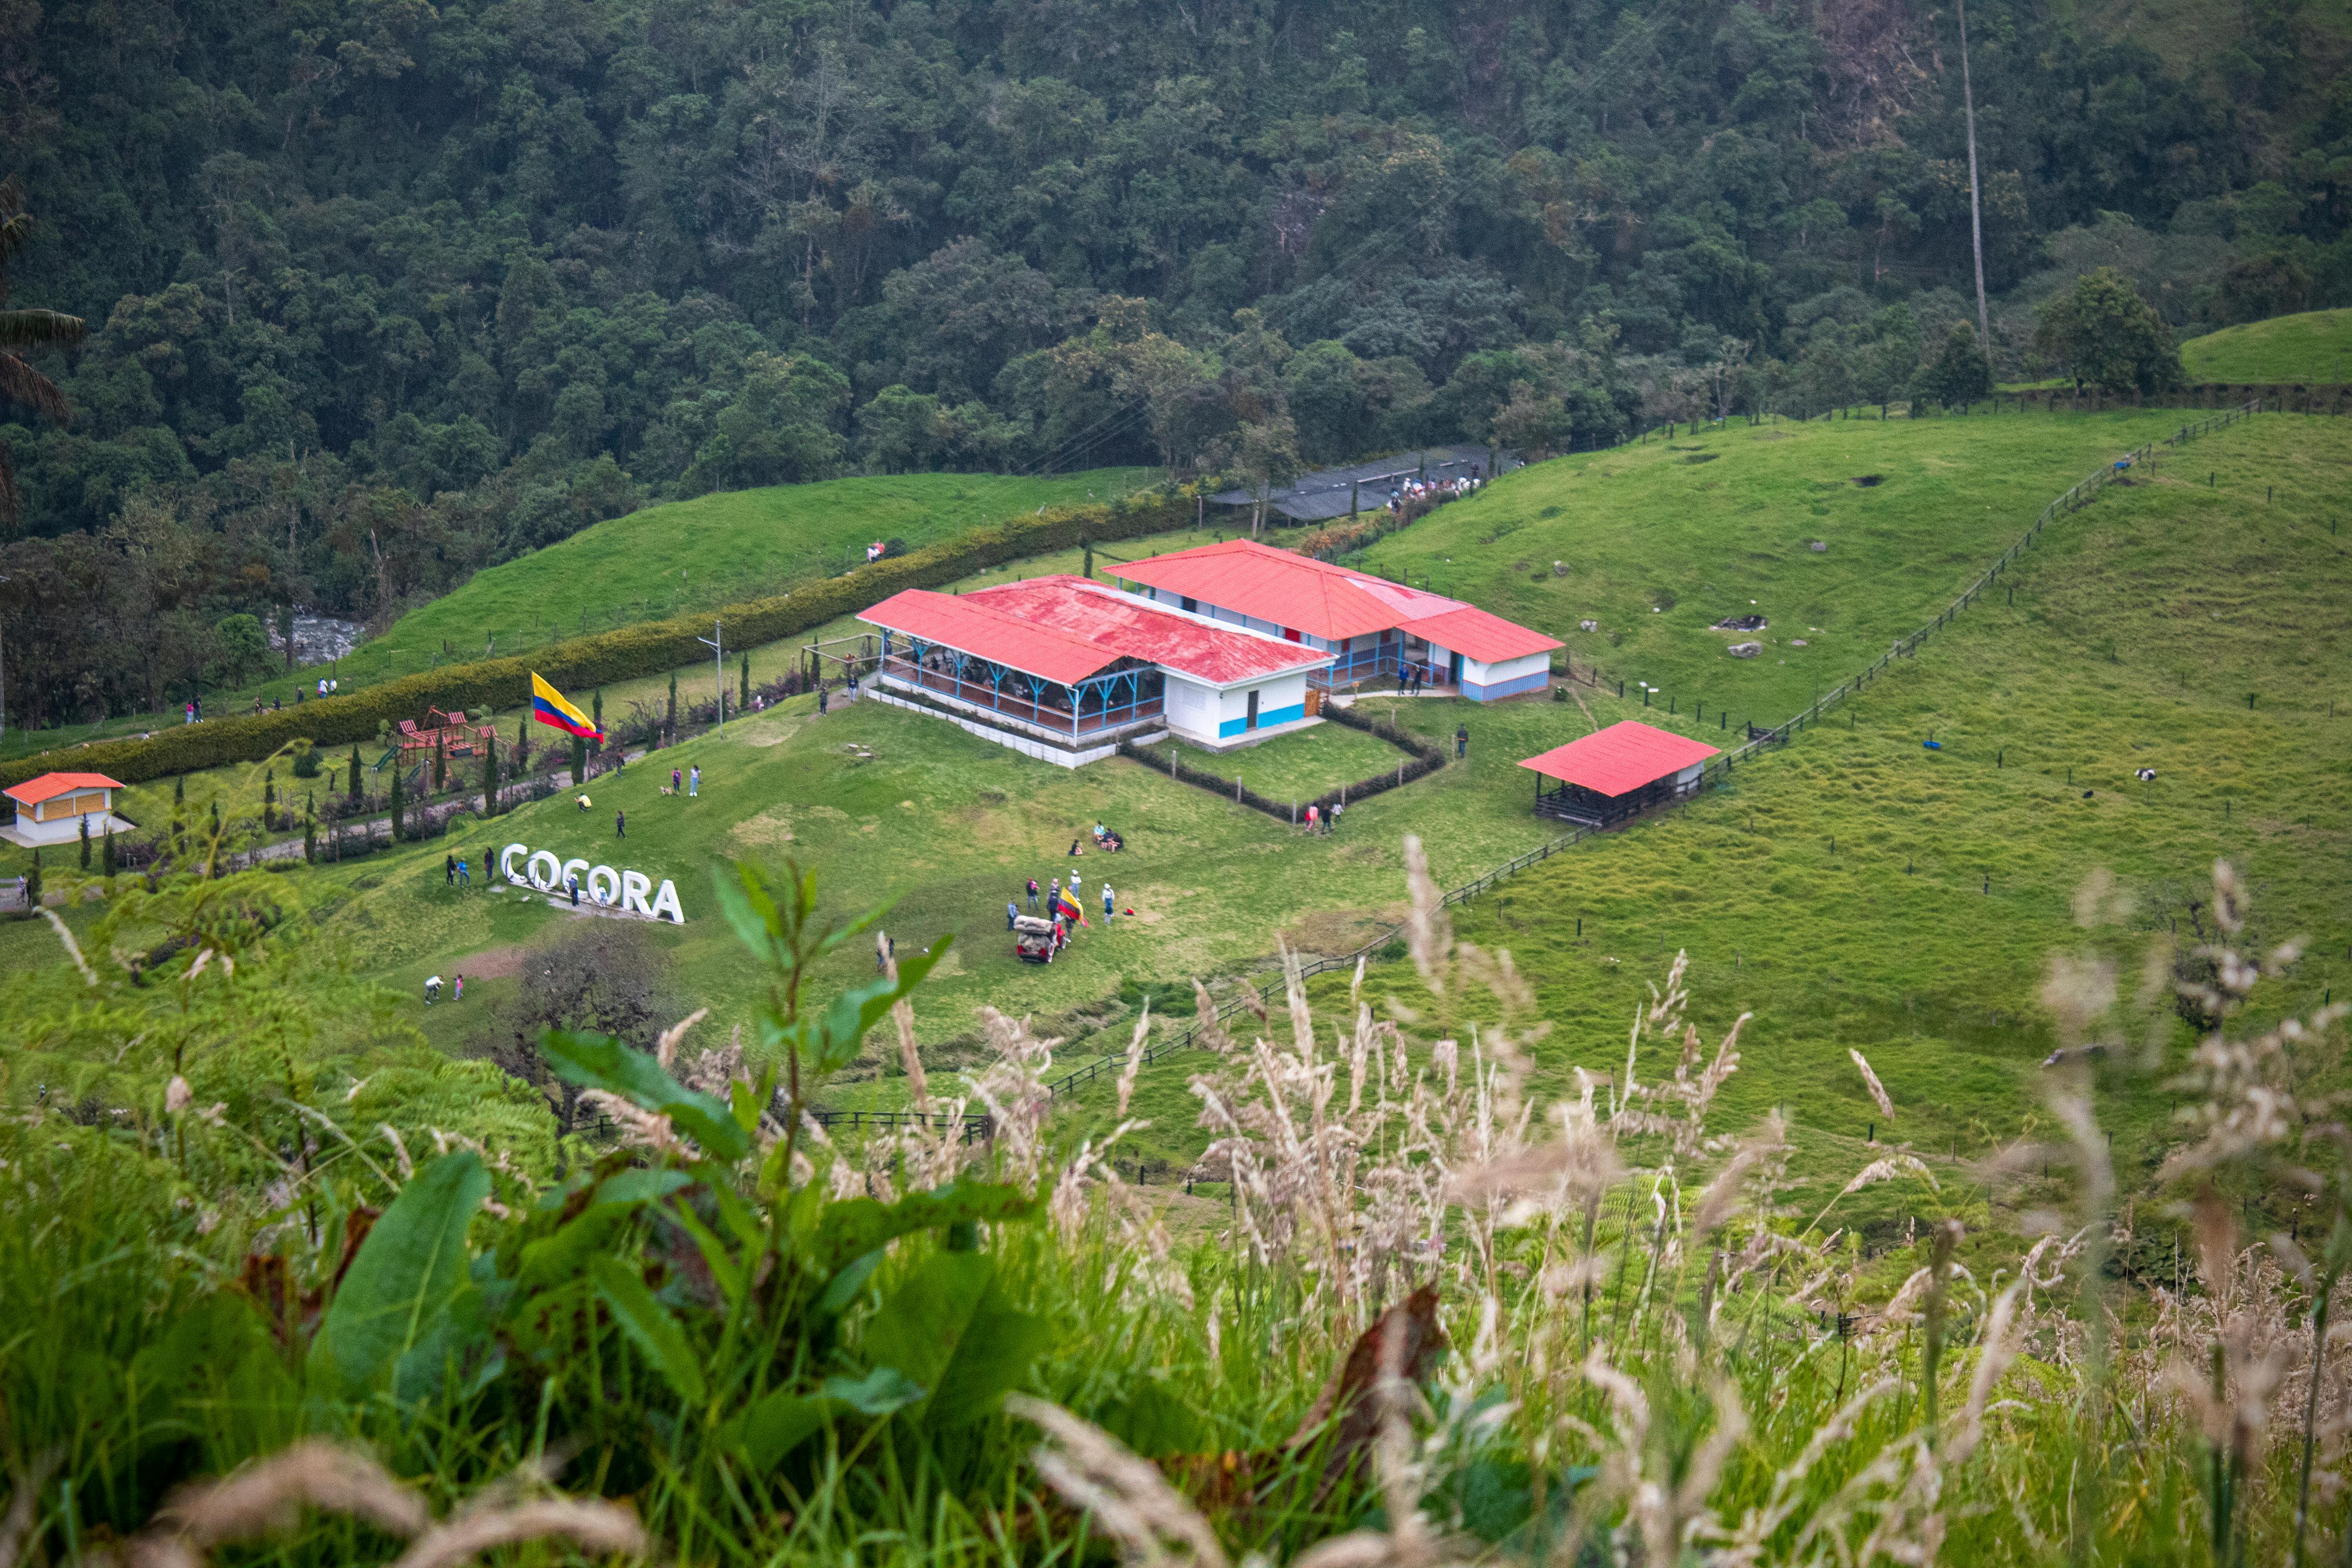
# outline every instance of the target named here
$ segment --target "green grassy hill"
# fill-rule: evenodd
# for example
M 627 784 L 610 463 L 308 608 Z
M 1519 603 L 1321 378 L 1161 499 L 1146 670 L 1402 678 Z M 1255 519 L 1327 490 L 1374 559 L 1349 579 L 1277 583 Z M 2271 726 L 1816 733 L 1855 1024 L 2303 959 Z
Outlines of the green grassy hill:
M 301 874 L 359 968 L 414 995 L 426 973 L 511 972 L 519 949 L 571 918 L 509 888 L 446 889 L 441 855 L 519 842 L 677 879 L 690 923 L 659 934 L 719 1034 L 749 1016 L 749 984 L 708 888 L 721 858 L 813 867 L 842 907 L 898 900 L 887 923 L 905 951 L 956 932 L 961 947 L 918 1004 L 919 1035 L 951 1068 L 982 1004 L 1036 1016 L 1075 1063 L 1123 1043 L 1139 985 L 1266 976 L 1277 938 L 1309 953 L 1348 952 L 1400 912 L 1402 837 L 1422 836 L 1440 882 L 1454 886 L 1558 832 L 1531 816 L 1521 758 L 1628 715 L 1726 743 L 1746 719 L 1777 722 L 1932 616 L 2059 489 L 2179 418 L 2164 412 L 1730 427 L 1700 439 L 1530 467 L 1381 545 L 1378 563 L 1561 634 L 1613 677 L 1606 690 L 1492 706 L 1367 699 L 1432 735 L 1470 727 L 1470 762 L 1349 811 L 1340 837 L 1319 840 L 1119 760 L 1067 773 L 877 703 L 816 717 L 807 698 L 594 784 L 587 814 L 562 797 L 398 855 Z M 1475 941 L 1514 950 L 1556 1029 L 1538 1052 L 1549 1069 L 1608 1067 L 1643 987 L 1687 948 L 1704 1023 L 1757 1012 L 1731 1100 L 1743 1114 L 1784 1104 L 1812 1147 L 1847 1153 L 1875 1117 L 1843 1053 L 1869 1054 L 1905 1107 L 1904 1136 L 1964 1154 L 2030 1124 L 2049 1039 L 2037 998 L 2046 952 L 2079 942 L 2125 953 L 2134 937 L 2076 931 L 2073 894 L 2103 867 L 2126 897 L 2127 926 L 2167 929 L 2221 853 L 2249 866 L 2273 931 L 2313 939 L 2305 988 L 2344 983 L 2352 910 L 2336 872 L 2351 822 L 2340 781 L 2352 758 L 2352 651 L 2336 637 L 2352 543 L 2328 534 L 2352 425 L 2272 415 L 2201 441 L 2055 526 L 1990 599 L 1834 716 L 1682 813 L 1589 841 L 1463 912 Z M 1068 872 L 1068 843 L 1099 819 L 1128 835 L 1128 854 L 1080 859 L 1091 917 L 1106 874 L 1139 916 L 1093 930 L 1050 969 L 1015 963 L 999 921 L 1019 883 Z M 1363 738 L 1328 727 L 1210 763 L 1268 791 L 1307 790 L 1367 766 Z M 1194 1140 L 1183 1055 L 1150 1068 L 1138 1100 L 1153 1151 L 1181 1156 Z M 510 980 L 488 978 L 456 1007 L 411 1014 L 445 1048 L 464 1048 Z M 1711 621 L 1729 613 L 1769 615 L 1761 658 L 1731 659 Z M 829 1091 L 835 1104 L 892 1105 L 899 1089 L 880 1054 L 864 1079 Z M 0 963 L 54 959 L 42 926 L 0 928 Z M 2139 1079 L 2126 1136 L 2157 1135 L 2163 1100 Z M 699 799 L 664 797 L 668 768 L 700 763 Z M 1411 995 L 1408 975 L 1377 965 L 1370 994 Z M 868 952 L 840 954 L 835 981 L 871 972 Z
M 1112 468 L 1040 478 L 950 473 L 865 477 L 720 493 L 650 508 L 597 524 L 544 549 L 479 573 L 451 593 L 411 611 L 334 668 L 343 690 L 431 668 L 436 663 L 482 658 L 495 637 L 497 652 L 510 655 L 572 635 L 776 594 L 858 560 L 866 542 L 899 539 L 912 550 L 1025 511 L 1131 492 L 1153 481 L 1156 469 Z M 12 731 L 0 739 L 0 757 L 145 731 L 180 719 L 173 713 L 119 717 L 72 730 Z M 324 668 L 307 668 L 206 697 L 208 711 L 223 714 L 246 710 L 256 696 L 291 702 L 294 686 L 313 684 Z
M 2352 356 L 2352 309 L 2303 312 L 2229 328 L 2185 342 L 2181 348 L 2183 365 L 2191 382 L 2343 384 L 2347 356 Z
M 1589 842 L 1513 879 L 1456 917 L 1467 940 L 1512 952 L 1553 1032 L 1534 1051 L 1551 1073 L 1622 1071 L 1625 1022 L 1681 950 L 1690 953 L 1694 1016 L 1712 1038 L 1747 1011 L 1743 1068 L 1724 1093 L 1726 1124 L 1741 1125 L 1776 1106 L 1793 1119 L 1804 1168 L 1851 1171 L 1871 1131 L 1913 1142 L 1964 1185 L 1967 1161 L 2043 1121 L 2042 1058 L 2057 1044 L 2039 996 L 2052 952 L 2113 958 L 2126 1000 L 2137 989 L 2166 1013 L 2165 973 L 2145 969 L 2150 950 L 2191 943 L 2213 860 L 2225 856 L 2249 873 L 2263 942 L 2302 939 L 2309 954 L 2271 1005 L 2305 1007 L 2352 981 L 2352 898 L 2339 872 L 2352 837 L 2352 648 L 2330 633 L 2352 595 L 2352 542 L 2328 531 L 2352 438 L 2339 420 L 2273 415 L 2198 442 L 2158 471 L 2055 525 L 1991 596 L 1829 719 L 1683 812 Z M 2101 1083 L 2127 1189 L 2177 1137 L 2164 1083 L 2188 1037 L 2177 1029 L 2151 1057 L 2111 1062 Z M 1190 1127 L 1189 1068 L 1181 1055 L 1149 1068 L 1135 1104 L 1162 1128 Z M 1465 507 L 1394 542 L 1462 560 L 1478 539 Z M 1669 610 L 1642 664 L 1715 690 L 1696 655 L 1677 659 Z M 1894 572 L 1858 578 L 1851 590 L 1910 606 L 1944 595 Z M 1849 1047 L 1868 1056 L 1898 1103 L 1891 1130 L 1851 1068 Z M 1373 965 L 1367 994 L 1416 995 L 1409 964 Z M 1630 523 L 1619 491 L 1585 516 L 1588 537 Z M 1759 529 L 1695 515 L 1690 528 L 1720 547 Z M 1853 451 L 1846 430 L 1814 426 L 1816 459 Z M 1764 602 L 1805 585 L 1759 566 Z M 1752 678 L 1771 689 L 1797 678 L 1769 664 Z M 1660 553 L 1675 559 L 1696 542 L 1667 531 Z M 2111 889 L 2085 908 L 2077 896 L 2097 879 Z M 1089 1115 L 1108 1117 L 1106 1091 L 1089 1091 Z M 1963 515 L 1957 479 L 1942 518 Z M 1679 716 L 1649 721 L 1690 729 L 1687 699 Z
M 1129 492 L 1152 481 L 1153 469 L 1106 469 L 1045 478 L 942 473 L 865 477 L 715 494 L 644 510 L 598 524 L 547 548 L 480 573 L 452 593 L 411 612 L 341 664 L 362 682 L 428 668 L 446 644 L 457 658 L 481 658 L 494 636 L 499 652 L 512 653 L 566 636 L 782 593 L 802 581 L 846 569 L 871 542 L 897 539 L 916 549 L 1020 512 Z

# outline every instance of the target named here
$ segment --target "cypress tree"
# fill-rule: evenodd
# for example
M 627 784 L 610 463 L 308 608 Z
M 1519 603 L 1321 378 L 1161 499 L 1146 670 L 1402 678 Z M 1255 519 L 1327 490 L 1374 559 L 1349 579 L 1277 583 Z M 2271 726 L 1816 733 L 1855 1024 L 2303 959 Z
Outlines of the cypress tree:
M 80 818 L 79 826 L 79 868 L 86 873 L 89 868 L 91 860 L 91 847 L 88 814 L 84 813 Z
M 350 780 L 349 797 L 351 805 L 356 808 L 363 804 L 362 764 L 359 746 L 354 742 L 350 758 Z
M 33 863 L 26 877 L 26 891 L 28 908 L 37 910 L 41 907 L 43 889 L 43 869 L 41 850 L 37 847 L 33 853 Z
M 485 737 L 485 758 L 483 770 L 484 808 L 485 816 L 496 815 L 498 804 L 497 793 L 499 777 L 496 737 L 493 731 Z
M 110 824 L 102 840 L 101 850 L 101 863 L 103 875 L 111 879 L 118 872 L 118 859 L 113 832 Z
M 317 860 L 316 826 L 315 816 L 306 814 L 304 843 L 304 857 L 306 863 L 315 864 Z
M 436 731 L 433 781 L 433 789 L 436 794 L 443 791 L 446 784 L 446 766 L 445 744 L 441 732 Z
M 184 775 L 175 776 L 174 783 L 173 800 L 175 806 L 184 803 Z
M 276 826 L 274 769 L 266 770 L 263 809 L 264 829 L 273 829 Z
M 677 674 L 673 670 L 669 678 L 666 726 L 670 741 L 674 742 L 677 721 Z
M 392 838 L 396 842 L 404 838 L 404 777 L 396 762 L 391 781 L 389 808 Z
M 571 768 L 572 784 L 576 787 L 584 782 L 586 763 L 586 742 L 576 735 L 572 740 Z
M 601 688 L 594 689 L 592 698 L 592 713 L 594 728 L 601 733 L 604 728 L 603 720 L 603 703 Z
M 750 710 L 751 699 L 751 681 L 749 655 L 747 651 L 741 656 L 739 711 Z

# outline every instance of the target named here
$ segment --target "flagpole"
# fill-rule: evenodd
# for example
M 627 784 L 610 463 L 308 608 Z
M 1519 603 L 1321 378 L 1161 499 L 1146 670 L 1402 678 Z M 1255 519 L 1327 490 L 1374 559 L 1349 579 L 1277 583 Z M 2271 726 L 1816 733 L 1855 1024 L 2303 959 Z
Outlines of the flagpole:
M 701 643 L 713 647 L 717 687 L 717 731 L 723 733 L 725 697 L 725 673 L 723 660 L 723 622 L 714 620 L 714 639 L 698 638 Z

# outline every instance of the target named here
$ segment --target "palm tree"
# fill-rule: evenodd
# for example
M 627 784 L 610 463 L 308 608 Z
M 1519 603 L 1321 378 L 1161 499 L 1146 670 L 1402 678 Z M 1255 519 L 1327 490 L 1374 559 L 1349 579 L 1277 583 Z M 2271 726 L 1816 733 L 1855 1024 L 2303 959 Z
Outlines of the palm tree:
M 47 310 L 5 310 L 7 260 L 29 242 L 35 221 L 23 208 L 23 191 L 14 175 L 0 181 L 0 403 L 23 404 L 63 425 L 70 419 L 70 408 L 58 386 L 13 351 L 78 343 L 87 330 L 83 319 Z M 13 531 L 21 515 L 21 504 L 6 446 L 0 443 L 0 529 Z

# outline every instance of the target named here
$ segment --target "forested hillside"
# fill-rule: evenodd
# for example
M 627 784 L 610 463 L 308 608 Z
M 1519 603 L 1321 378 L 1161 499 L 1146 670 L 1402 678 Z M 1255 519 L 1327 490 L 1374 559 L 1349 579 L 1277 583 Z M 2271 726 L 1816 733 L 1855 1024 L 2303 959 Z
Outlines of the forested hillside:
M 85 343 L 33 356 L 72 403 L 69 425 L 0 405 L 24 507 L 0 571 L 10 716 L 40 723 L 155 701 L 244 658 L 220 620 L 304 606 L 380 620 L 477 570 L 657 499 L 851 472 L 1162 463 L 1251 474 L 1423 440 L 1497 438 L 1540 447 L 1614 439 L 1640 420 L 1767 402 L 1799 409 L 1898 395 L 1973 307 L 1957 18 L 1916 0 L 1815 5 L 1690 1 L 1336 5 L 1197 0 L 1158 5 L 584 0 L 0 1 L 0 134 L 37 226 L 9 265 L 11 301 L 85 315 Z M 2352 299 L 2343 227 L 2352 180 L 2352 76 L 2336 72 L 2340 39 L 2291 0 L 2214 9 L 2215 48 L 2169 67 L 2128 22 L 1995 1 L 1969 17 L 1997 369 L 2034 374 L 2031 305 L 2086 266 L 2119 265 L 2178 328 Z

